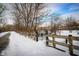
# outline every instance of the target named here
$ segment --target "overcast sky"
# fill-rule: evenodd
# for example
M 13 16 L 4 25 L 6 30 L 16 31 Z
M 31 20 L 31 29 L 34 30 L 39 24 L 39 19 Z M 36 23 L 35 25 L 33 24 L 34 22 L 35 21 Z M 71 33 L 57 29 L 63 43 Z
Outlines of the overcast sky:
M 14 19 L 14 15 L 13 15 L 14 9 L 13 7 L 12 4 L 6 3 L 3 4 L 6 7 L 5 10 L 3 11 L 2 16 L 3 16 L 3 19 L 4 19 L 3 22 L 8 24 L 13 24 L 14 23 L 13 19 Z M 4 21 L 5 20 L 5 21 Z

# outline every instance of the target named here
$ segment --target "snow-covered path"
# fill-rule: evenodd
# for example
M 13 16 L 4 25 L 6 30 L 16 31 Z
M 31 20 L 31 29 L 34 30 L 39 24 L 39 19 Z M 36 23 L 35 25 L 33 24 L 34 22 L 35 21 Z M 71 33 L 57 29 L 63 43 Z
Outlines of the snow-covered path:
M 33 40 L 31 39 L 33 38 L 25 37 L 15 32 L 11 32 L 11 34 L 9 38 L 10 38 L 10 40 L 9 44 L 6 49 L 2 51 L 2 55 L 11 56 L 33 56 L 33 55 L 37 56 L 35 55 L 40 56 L 44 56 L 42 55 L 49 56 L 61 56 L 59 55 L 64 56 L 70 55 L 68 53 L 60 51 L 50 47 L 47 47 L 45 44 L 45 40 L 41 41 L 43 40 L 41 40 L 37 42 L 36 42 Z

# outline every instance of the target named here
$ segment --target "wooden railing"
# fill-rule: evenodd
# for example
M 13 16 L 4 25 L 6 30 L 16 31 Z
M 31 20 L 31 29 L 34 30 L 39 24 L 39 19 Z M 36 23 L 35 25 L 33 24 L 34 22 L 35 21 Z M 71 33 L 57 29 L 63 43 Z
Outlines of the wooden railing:
M 63 46 L 68 47 L 69 51 L 70 56 L 71 55 L 74 55 L 73 50 L 74 49 L 79 50 L 79 46 L 75 46 L 73 43 L 74 40 L 79 41 L 79 37 L 77 37 L 70 35 L 66 36 L 58 35 L 52 34 L 54 35 L 49 35 L 49 37 L 52 37 L 52 40 L 50 40 L 46 41 L 46 45 L 50 46 L 49 42 L 50 43 L 52 43 L 52 47 L 55 48 L 56 48 L 57 43 L 58 44 Z M 54 39 L 56 38 L 60 38 L 61 40 L 61 38 L 65 39 L 65 43 L 61 42 L 58 42 Z

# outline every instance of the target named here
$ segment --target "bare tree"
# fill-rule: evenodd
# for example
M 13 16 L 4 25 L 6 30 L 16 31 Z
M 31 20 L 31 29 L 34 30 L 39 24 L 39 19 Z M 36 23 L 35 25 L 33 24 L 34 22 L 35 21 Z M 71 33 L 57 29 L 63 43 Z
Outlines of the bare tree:
M 45 6 L 43 5 L 45 4 L 37 3 L 18 3 L 20 4 L 15 4 L 15 9 L 16 21 L 17 27 L 24 26 L 26 31 L 29 30 L 30 32 L 30 30 L 34 31 L 36 35 L 37 40 L 38 40 L 37 36 L 38 38 L 38 31 L 37 30 L 39 29 L 37 29 L 40 23 L 41 19 L 42 16 L 43 18 L 44 14 L 43 10 Z M 32 30 L 32 29 L 33 29 L 34 30 Z
M 3 15 L 1 15 L 5 9 L 4 7 L 6 7 L 1 4 L 0 5 L 0 25 L 1 27 L 2 19 L 3 21 L 2 16 Z M 0 27 L 0 32 L 4 31 L 3 28 L 2 26 L 2 28 Z
M 56 33 L 59 29 L 60 24 L 61 23 L 57 22 L 60 18 L 58 16 L 54 16 L 51 18 L 51 22 L 49 23 L 51 23 L 50 27 L 51 27 L 50 31 L 54 33 L 55 35 Z
M 77 29 L 77 21 L 76 23 L 75 18 L 71 17 L 68 17 L 66 20 L 66 29 L 70 31 L 71 32 L 73 31 L 71 30 Z
M 0 5 L 0 24 L 2 21 L 2 14 L 1 16 L 2 12 L 6 9 L 3 7 L 6 7 L 1 4 Z

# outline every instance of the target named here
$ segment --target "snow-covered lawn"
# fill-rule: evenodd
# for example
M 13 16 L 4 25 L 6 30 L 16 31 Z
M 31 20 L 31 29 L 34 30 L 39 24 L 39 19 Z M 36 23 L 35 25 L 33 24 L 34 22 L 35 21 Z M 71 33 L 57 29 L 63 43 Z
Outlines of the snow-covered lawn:
M 9 38 L 10 40 L 9 44 L 5 50 L 3 50 L 1 54 L 5 56 L 34 56 L 32 55 L 39 56 L 69 56 L 69 53 L 68 48 L 60 45 L 56 45 L 56 47 L 60 49 L 66 51 L 64 52 L 51 47 L 46 46 L 45 41 L 45 36 L 43 37 L 39 37 L 39 41 L 37 42 L 33 40 L 34 39 L 27 36 L 24 36 L 20 34 L 13 31 L 14 32 L 10 32 L 11 34 Z M 59 42 L 61 42 L 65 43 L 65 39 L 59 38 L 54 39 Z M 79 41 L 74 41 L 74 45 L 79 46 Z M 0 37 L 1 37 L 9 32 L 3 32 L 5 33 L 0 33 Z M 74 53 L 78 55 L 79 55 L 79 50 L 74 50 Z M 53 38 L 49 37 L 50 40 L 53 40 L 51 39 Z M 64 32 L 63 34 L 65 35 Z M 66 34 L 68 34 L 67 32 Z
M 9 38 L 10 38 L 10 40 L 9 44 L 5 50 L 3 50 L 1 54 L 7 56 L 29 56 L 36 55 L 40 56 L 41 54 L 41 56 L 45 55 L 50 56 L 61 56 L 59 55 L 63 56 L 67 56 L 70 55 L 66 52 L 63 52 L 50 47 L 47 47 L 45 44 L 45 40 L 40 40 L 37 42 L 33 40 L 32 39 L 32 38 L 27 37 L 29 36 L 25 37 L 15 32 L 11 32 L 11 34 Z
M 77 37 L 79 37 L 79 30 L 72 30 L 72 32 L 71 32 L 67 30 L 62 30 L 57 32 L 58 35 L 62 35 L 66 36 L 71 35 Z
M 63 31 L 57 32 L 57 35 L 61 35 L 66 36 L 71 35 L 77 37 L 79 37 L 79 36 L 78 32 L 79 34 L 79 30 L 73 30 L 70 34 L 70 32 L 66 30 L 61 30 Z M 56 47 L 66 51 L 67 52 L 68 52 L 68 48 L 60 45 L 56 45 Z M 55 41 L 63 43 L 65 43 L 65 39 L 63 38 L 55 38 Z M 73 44 L 74 45 L 79 47 L 79 41 L 75 41 L 74 39 Z M 79 55 L 79 50 L 75 50 L 74 48 L 74 54 L 75 54 Z M 52 37 L 49 37 L 50 40 L 52 40 Z M 79 49 L 79 48 L 78 47 L 78 49 Z

